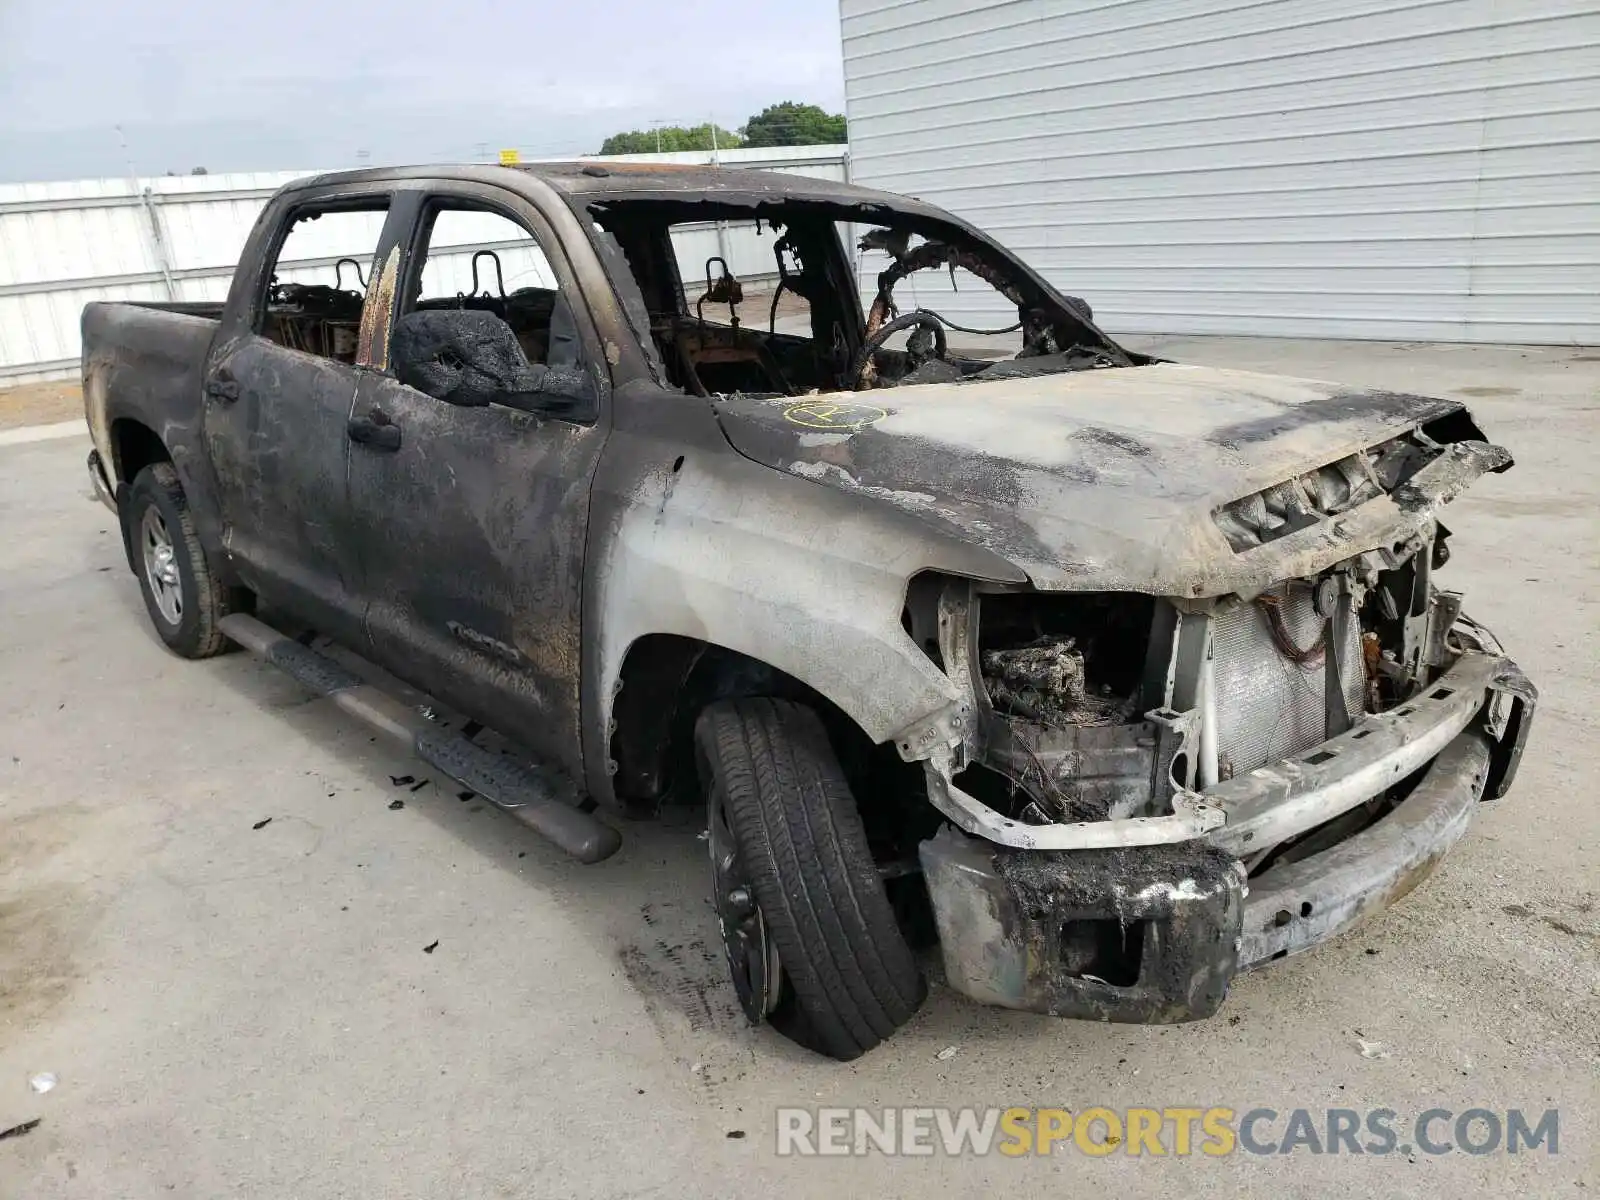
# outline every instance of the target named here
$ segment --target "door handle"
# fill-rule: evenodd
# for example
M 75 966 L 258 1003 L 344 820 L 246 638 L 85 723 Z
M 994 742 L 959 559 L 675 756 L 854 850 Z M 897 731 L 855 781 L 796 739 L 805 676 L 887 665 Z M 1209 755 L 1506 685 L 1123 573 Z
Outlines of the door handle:
M 225 368 L 219 368 L 206 383 L 205 388 L 206 395 L 213 399 L 224 402 L 232 402 L 238 400 L 240 393 L 240 387 L 233 375 Z
M 399 449 L 402 441 L 400 428 L 382 411 L 375 409 L 364 415 L 352 418 L 347 425 L 347 434 L 351 441 L 363 444 L 380 451 L 395 451 Z

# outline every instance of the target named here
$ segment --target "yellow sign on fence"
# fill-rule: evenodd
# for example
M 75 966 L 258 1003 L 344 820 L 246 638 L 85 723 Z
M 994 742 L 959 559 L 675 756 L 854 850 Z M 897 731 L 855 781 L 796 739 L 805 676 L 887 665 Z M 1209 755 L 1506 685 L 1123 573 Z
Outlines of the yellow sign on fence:
M 520 164 L 520 152 L 516 149 L 501 149 L 499 152 L 499 161 L 501 165 L 510 166 Z

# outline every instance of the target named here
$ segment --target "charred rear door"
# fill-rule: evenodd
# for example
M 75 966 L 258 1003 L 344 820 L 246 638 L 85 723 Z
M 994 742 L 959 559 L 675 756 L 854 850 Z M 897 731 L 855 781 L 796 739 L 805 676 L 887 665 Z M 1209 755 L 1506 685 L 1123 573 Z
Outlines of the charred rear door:
M 241 577 L 260 594 L 336 638 L 359 638 L 363 600 L 346 510 L 346 428 L 363 369 L 356 363 L 360 327 L 382 302 L 371 267 L 390 205 L 386 191 L 335 186 L 290 193 L 258 228 L 244 256 L 225 313 L 204 368 L 204 438 L 215 474 L 226 548 Z
M 605 434 L 600 393 L 589 409 L 558 417 L 497 402 L 474 408 L 446 402 L 398 381 L 379 341 L 357 397 L 350 428 L 349 502 L 357 524 L 367 613 L 367 653 L 396 675 L 579 772 L 580 595 L 591 481 Z M 405 198 L 414 232 L 404 247 L 395 320 L 416 309 L 476 308 L 505 318 L 532 363 L 562 361 L 584 367 L 602 387 L 608 379 L 592 322 L 561 247 L 536 209 L 520 197 L 482 184 L 443 181 Z

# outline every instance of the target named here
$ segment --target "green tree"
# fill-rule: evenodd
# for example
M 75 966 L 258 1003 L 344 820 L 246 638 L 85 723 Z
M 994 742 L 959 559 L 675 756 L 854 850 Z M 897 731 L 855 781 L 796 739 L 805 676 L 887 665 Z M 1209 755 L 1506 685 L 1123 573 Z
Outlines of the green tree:
M 817 105 L 787 101 L 769 106 L 760 113 L 750 118 L 739 131 L 746 146 L 755 147 L 843 143 L 847 141 L 847 123 L 844 114 L 830 114 Z
M 606 138 L 599 150 L 600 155 L 609 155 L 720 149 L 734 148 L 742 144 L 739 135 L 719 126 L 715 126 L 715 147 L 713 143 L 713 127 L 710 122 L 692 127 L 669 126 L 643 131 L 631 131 L 619 133 Z

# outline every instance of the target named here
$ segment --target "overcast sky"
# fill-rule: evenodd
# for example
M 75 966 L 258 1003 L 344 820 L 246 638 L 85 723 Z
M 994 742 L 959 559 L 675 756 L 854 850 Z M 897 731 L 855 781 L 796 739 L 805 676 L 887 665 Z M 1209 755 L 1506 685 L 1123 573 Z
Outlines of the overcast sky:
M 738 124 L 768 103 L 789 99 L 844 109 L 837 0 L 704 0 L 690 5 L 634 0 L 272 0 L 0 0 L 0 182 L 126 175 L 130 156 L 138 173 L 331 168 L 356 165 L 363 150 L 373 163 L 453 160 L 513 146 L 530 156 L 594 152 L 607 134 L 651 122 Z

